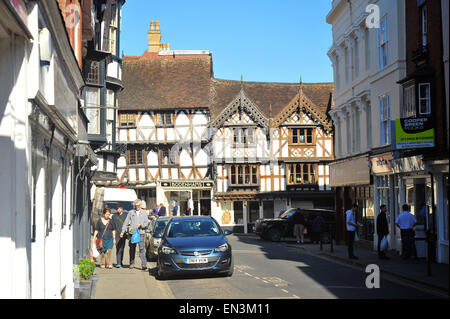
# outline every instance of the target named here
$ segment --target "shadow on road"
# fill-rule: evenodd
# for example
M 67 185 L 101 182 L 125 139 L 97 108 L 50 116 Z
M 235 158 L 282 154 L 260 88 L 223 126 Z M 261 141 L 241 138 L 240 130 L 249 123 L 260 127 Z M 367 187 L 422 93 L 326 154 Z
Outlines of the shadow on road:
M 421 298 L 436 298 L 435 296 L 427 294 L 419 290 L 396 284 L 380 277 L 380 289 L 368 289 L 366 285 L 367 274 L 364 269 L 352 267 L 322 258 L 304 250 L 300 247 L 311 245 L 308 241 L 300 245 L 290 239 L 279 242 L 275 242 L 265 241 L 256 236 L 248 235 L 233 234 L 239 242 L 254 246 L 254 250 L 260 250 L 268 260 L 281 260 L 295 262 L 300 265 L 295 267 L 302 273 L 311 279 L 338 298 L 371 298 L 389 299 L 404 298 L 408 299 Z M 330 249 L 329 245 L 324 246 L 324 250 Z

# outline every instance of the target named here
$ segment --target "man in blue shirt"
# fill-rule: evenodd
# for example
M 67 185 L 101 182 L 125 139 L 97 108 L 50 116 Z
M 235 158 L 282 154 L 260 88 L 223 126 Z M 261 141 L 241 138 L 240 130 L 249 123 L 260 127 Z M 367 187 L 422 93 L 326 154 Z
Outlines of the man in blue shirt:
M 415 246 L 414 237 L 415 233 L 414 232 L 414 228 L 417 224 L 417 221 L 414 215 L 409 212 L 409 205 L 405 204 L 402 206 L 403 212 L 397 217 L 396 222 L 396 226 L 400 229 L 401 233 L 402 249 L 402 258 L 407 259 L 411 257 L 411 254 L 413 254 L 415 259 L 417 259 L 417 254 Z
M 352 209 L 346 211 L 346 223 L 347 235 L 348 253 L 348 257 L 351 259 L 358 259 L 354 254 L 354 245 L 356 229 L 357 226 L 355 218 L 358 206 L 356 204 L 352 204 Z

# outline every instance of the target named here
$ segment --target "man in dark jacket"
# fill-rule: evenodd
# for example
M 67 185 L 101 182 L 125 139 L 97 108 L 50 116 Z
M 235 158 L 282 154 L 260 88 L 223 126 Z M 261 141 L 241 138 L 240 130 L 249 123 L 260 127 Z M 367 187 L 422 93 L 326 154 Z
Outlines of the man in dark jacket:
M 378 255 L 380 259 L 389 259 L 386 255 L 384 250 L 381 250 L 380 246 L 382 241 L 383 237 L 388 235 L 389 233 L 389 229 L 386 214 L 386 204 L 385 206 L 384 204 L 380 206 L 380 212 L 378 216 L 377 217 L 377 223 L 376 225 L 378 237 Z
M 122 267 L 123 257 L 126 240 L 126 237 L 120 237 L 121 229 L 122 231 L 123 224 L 128 214 L 123 211 L 123 207 L 121 204 L 117 204 L 116 208 L 117 212 L 118 213 L 114 214 L 112 218 L 115 226 L 116 234 L 116 257 L 117 263 L 115 267 L 118 268 Z
M 297 210 L 297 211 L 294 216 L 293 223 L 294 221 L 294 234 L 296 237 L 298 245 L 299 244 L 301 239 L 301 242 L 303 245 L 304 241 L 304 231 L 306 223 L 303 215 L 300 210 Z
M 166 216 L 166 209 L 164 205 L 163 206 L 163 202 L 162 204 L 161 202 L 158 214 L 158 216 Z

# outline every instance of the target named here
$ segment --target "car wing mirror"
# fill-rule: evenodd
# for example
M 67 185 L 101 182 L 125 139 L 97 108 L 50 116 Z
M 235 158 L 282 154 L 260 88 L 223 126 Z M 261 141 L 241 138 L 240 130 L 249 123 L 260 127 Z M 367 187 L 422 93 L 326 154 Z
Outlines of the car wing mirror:
M 232 234 L 232 231 L 228 230 L 224 230 L 224 235 L 227 236 Z

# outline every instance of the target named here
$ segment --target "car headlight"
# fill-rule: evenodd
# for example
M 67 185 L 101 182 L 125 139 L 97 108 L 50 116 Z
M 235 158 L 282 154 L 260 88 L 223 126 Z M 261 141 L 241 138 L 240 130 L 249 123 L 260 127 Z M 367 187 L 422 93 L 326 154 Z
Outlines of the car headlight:
M 214 252 L 223 252 L 227 251 L 228 247 L 229 247 L 227 243 L 226 243 L 222 245 L 216 248 L 215 248 Z
M 165 254 L 176 254 L 176 251 L 173 249 L 169 247 L 165 246 L 163 246 L 161 250 L 162 253 Z
M 159 246 L 161 242 L 161 239 L 157 238 L 158 239 L 153 239 L 153 243 L 155 246 Z

